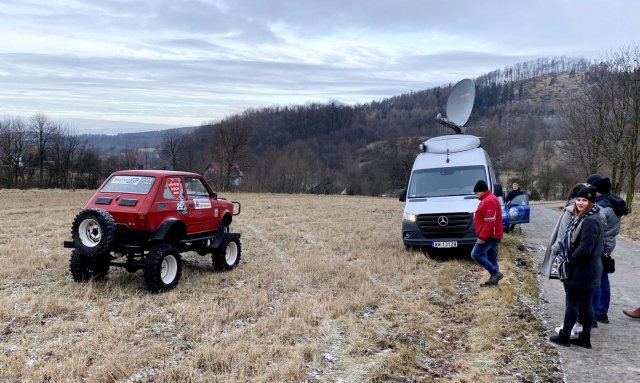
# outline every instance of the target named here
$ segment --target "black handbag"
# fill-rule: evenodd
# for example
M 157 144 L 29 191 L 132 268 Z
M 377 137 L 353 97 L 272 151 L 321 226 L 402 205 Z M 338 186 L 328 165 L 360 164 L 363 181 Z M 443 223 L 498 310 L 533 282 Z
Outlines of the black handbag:
M 615 271 L 615 261 L 609 254 L 605 253 L 604 252 L 601 258 L 603 267 L 603 273 L 614 273 Z

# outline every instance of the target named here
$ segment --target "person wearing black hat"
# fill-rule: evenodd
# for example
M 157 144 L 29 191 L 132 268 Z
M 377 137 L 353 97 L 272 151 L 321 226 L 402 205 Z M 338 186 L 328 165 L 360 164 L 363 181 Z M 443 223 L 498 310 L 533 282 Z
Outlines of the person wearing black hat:
M 471 257 L 483 266 L 490 274 L 490 278 L 480 286 L 495 286 L 504 277 L 500 272 L 498 262 L 498 249 L 499 241 L 503 238 L 502 211 L 501 205 L 496 196 L 492 194 L 484 180 L 479 180 L 476 184 L 473 191 L 480 202 L 475 213 L 473 222 L 476 235 L 478 238 L 471 253 Z
M 592 174 L 587 179 L 587 183 L 596 188 L 596 202 L 601 208 L 601 214 L 604 215 L 606 222 L 604 237 L 604 253 L 611 255 L 616 245 L 616 236 L 620 233 L 621 217 L 628 213 L 625 201 L 620 197 L 611 192 L 611 183 L 610 179 L 599 174 Z M 610 283 L 607 272 L 602 272 L 600 287 L 594 289 L 593 298 L 593 305 L 596 322 L 609 323 L 608 312 L 610 304 Z
M 600 208 L 596 203 L 596 189 L 592 187 L 583 187 L 578 192 L 576 197 L 574 215 L 571 219 L 563 238 L 562 254 L 563 258 L 559 268 L 559 275 L 565 286 L 566 296 L 566 306 L 564 316 L 563 326 L 558 335 L 548 338 L 552 342 L 564 346 L 569 346 L 573 344 L 587 348 L 591 348 L 590 336 L 593 318 L 592 297 L 593 289 L 599 285 L 602 272 L 602 264 L 600 258 L 603 250 L 604 228 L 604 219 L 600 212 Z M 584 320 L 582 330 L 576 339 L 570 339 L 571 332 L 579 316 Z

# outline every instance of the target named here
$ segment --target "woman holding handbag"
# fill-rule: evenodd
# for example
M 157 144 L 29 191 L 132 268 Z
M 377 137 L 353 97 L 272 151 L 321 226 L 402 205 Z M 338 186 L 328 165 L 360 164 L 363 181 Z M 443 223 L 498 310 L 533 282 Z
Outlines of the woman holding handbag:
M 601 256 L 603 249 L 604 223 L 603 217 L 599 213 L 600 207 L 595 205 L 596 189 L 592 187 L 582 187 L 577 193 L 575 202 L 574 215 L 570 220 L 563 238 L 562 254 L 564 258 L 559 267 L 559 275 L 564 284 L 566 292 L 566 305 L 563 326 L 558 335 L 548 338 L 552 342 L 564 346 L 574 344 L 587 348 L 591 348 L 590 335 L 593 317 L 592 298 L 593 289 L 599 285 L 602 272 Z M 583 328 L 576 339 L 570 339 L 571 331 L 579 315 L 583 318 Z
M 550 239 L 550 243 L 546 250 L 544 259 L 540 271 L 542 275 L 549 276 L 550 279 L 558 279 L 557 267 L 558 265 L 556 260 L 561 253 L 562 244 L 562 240 L 570 219 L 574 216 L 574 209 L 575 199 L 578 192 L 585 184 L 579 183 L 573 186 L 570 191 L 567 200 L 559 218 L 555 226 L 554 230 Z

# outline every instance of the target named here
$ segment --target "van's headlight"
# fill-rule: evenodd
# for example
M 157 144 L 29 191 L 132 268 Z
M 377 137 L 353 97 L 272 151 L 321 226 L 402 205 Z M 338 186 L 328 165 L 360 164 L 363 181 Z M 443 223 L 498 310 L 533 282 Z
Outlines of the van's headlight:
M 417 218 L 417 216 L 413 214 L 405 213 L 403 215 L 403 220 L 405 221 L 412 222 L 416 222 Z

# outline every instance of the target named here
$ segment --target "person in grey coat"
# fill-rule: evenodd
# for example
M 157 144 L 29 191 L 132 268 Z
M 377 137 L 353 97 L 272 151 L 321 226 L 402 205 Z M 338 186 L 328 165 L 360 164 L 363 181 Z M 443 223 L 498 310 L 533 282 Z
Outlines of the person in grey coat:
M 592 297 L 593 289 L 599 286 L 602 272 L 601 255 L 603 251 L 604 227 L 604 219 L 600 214 L 600 207 L 595 204 L 597 190 L 593 187 L 582 187 L 577 194 L 575 204 L 574 214 L 567 227 L 563 240 L 563 252 L 564 260 L 561 264 L 559 274 L 565 286 L 566 294 L 566 305 L 563 326 L 558 335 L 550 337 L 550 341 L 559 345 L 566 346 L 573 344 L 587 348 L 591 348 L 590 336 L 593 318 Z M 577 320 L 579 314 L 583 319 L 583 328 L 576 339 L 570 339 L 571 331 Z
M 547 247 L 540 271 L 542 275 L 548 276 L 551 278 L 558 278 L 557 269 L 552 271 L 553 263 L 554 258 L 561 252 L 562 244 L 562 240 L 568 224 L 573 215 L 575 199 L 578 192 L 585 184 L 579 183 L 573 186 L 569 192 L 567 201 L 556 224 L 553 232 L 551 236 L 549 245 Z
M 592 174 L 587 179 L 587 183 L 596 188 L 597 192 L 596 197 L 596 202 L 601 208 L 601 215 L 603 215 L 606 221 L 604 237 L 604 253 L 611 255 L 615 249 L 616 243 L 616 236 L 620 233 L 621 217 L 629 212 L 623 199 L 611 192 L 611 184 L 610 179 L 598 174 Z M 607 273 L 602 273 L 600 287 L 594 289 L 593 298 L 593 306 L 596 321 L 603 323 L 609 323 L 608 312 L 611 298 L 610 289 L 610 282 Z

